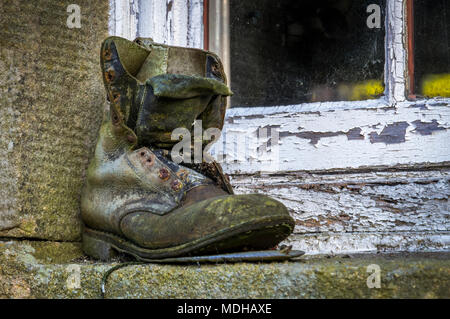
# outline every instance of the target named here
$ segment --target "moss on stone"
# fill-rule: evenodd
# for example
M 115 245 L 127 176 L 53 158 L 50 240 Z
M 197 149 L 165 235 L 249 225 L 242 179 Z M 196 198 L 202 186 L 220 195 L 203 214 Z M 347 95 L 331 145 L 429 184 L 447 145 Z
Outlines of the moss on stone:
M 151 264 L 127 266 L 112 273 L 106 286 L 107 298 L 450 298 L 450 254 L 448 253 L 334 256 L 305 257 L 296 262 L 270 263 L 249 263 L 206 265 L 171 265 Z M 103 274 L 118 262 L 106 263 L 97 262 L 85 258 L 78 243 L 33 242 L 21 241 L 0 242 L 0 297 L 27 298 L 101 298 L 100 285 Z M 381 289 L 367 287 L 367 265 L 378 264 L 381 270 Z M 78 268 L 80 276 L 80 288 L 69 289 L 68 282 L 71 275 L 75 274 Z
M 4 75 L 0 79 L 0 160 L 0 187 L 4 201 L 0 206 L 0 237 L 25 237 L 65 241 L 80 240 L 81 222 L 79 215 L 79 205 L 81 188 L 84 182 L 85 170 L 92 152 L 101 120 L 105 97 L 98 60 L 101 41 L 107 36 L 108 1 L 95 1 L 81 0 L 77 2 L 81 9 L 81 29 L 71 29 L 67 27 L 67 7 L 72 1 L 50 1 L 46 0 L 26 1 L 5 1 L 0 2 L 2 17 L 0 24 L 0 73 Z

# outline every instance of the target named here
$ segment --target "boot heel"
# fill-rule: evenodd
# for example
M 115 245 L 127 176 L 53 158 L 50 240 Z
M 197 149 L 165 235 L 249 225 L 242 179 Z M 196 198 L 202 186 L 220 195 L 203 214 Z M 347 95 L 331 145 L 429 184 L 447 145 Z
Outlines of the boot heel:
M 95 237 L 89 234 L 83 233 L 82 244 L 82 248 L 85 253 L 90 256 L 103 261 L 110 261 L 113 257 L 117 256 L 117 253 L 110 244 L 101 239 Z

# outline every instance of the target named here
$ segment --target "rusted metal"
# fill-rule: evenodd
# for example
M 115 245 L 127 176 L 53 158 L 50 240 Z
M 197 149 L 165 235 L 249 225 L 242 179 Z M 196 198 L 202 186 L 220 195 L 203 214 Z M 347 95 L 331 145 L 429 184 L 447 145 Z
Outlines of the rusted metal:
M 169 173 L 167 169 L 165 168 L 161 168 L 159 172 L 159 178 L 163 180 L 167 180 L 169 177 Z
M 179 191 L 182 187 L 182 185 L 178 180 L 174 180 L 171 184 L 171 188 L 175 191 Z
M 111 51 L 109 49 L 105 49 L 104 51 L 103 49 L 103 55 L 104 59 L 108 61 L 111 60 Z
M 113 102 L 115 103 L 119 103 L 120 101 L 120 93 L 116 92 L 112 92 L 111 95 L 112 93 Z
M 113 81 L 114 79 L 115 73 L 113 69 L 111 69 L 107 71 L 105 75 L 107 77 L 105 77 L 108 83 Z

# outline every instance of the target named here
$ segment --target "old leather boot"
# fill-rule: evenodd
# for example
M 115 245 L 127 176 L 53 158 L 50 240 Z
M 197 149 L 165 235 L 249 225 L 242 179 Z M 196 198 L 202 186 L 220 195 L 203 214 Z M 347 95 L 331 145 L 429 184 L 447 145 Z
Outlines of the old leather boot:
M 114 251 L 126 252 L 141 260 L 151 260 L 178 256 L 201 255 L 222 252 L 271 248 L 289 235 L 293 229 L 294 223 L 284 204 L 261 194 L 233 195 L 228 181 L 217 163 L 207 163 L 179 165 L 170 160 L 169 151 L 176 141 L 171 140 L 171 130 L 183 126 L 191 131 L 194 120 L 202 119 L 204 129 L 211 127 L 222 128 L 226 107 L 226 96 L 231 94 L 227 86 L 221 62 L 216 55 L 203 50 L 172 47 L 154 43 L 149 39 L 138 39 L 133 42 L 117 37 L 110 37 L 105 40 L 101 49 L 101 63 L 105 85 L 110 103 L 110 109 L 101 128 L 94 156 L 88 168 L 86 184 L 83 190 L 81 208 L 85 227 L 83 235 L 83 249 L 88 255 L 105 260 L 109 259 Z

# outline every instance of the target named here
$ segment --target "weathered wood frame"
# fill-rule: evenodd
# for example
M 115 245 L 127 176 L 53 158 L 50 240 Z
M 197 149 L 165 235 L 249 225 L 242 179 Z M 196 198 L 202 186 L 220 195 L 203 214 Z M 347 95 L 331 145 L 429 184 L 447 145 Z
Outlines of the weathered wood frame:
M 216 152 L 227 154 L 230 160 L 225 160 L 226 171 L 234 173 L 253 173 L 267 171 L 267 167 L 275 167 L 277 172 L 287 172 L 319 170 L 365 169 L 370 166 L 379 167 L 402 165 L 423 165 L 427 163 L 448 163 L 450 159 L 450 139 L 449 122 L 450 118 L 449 99 L 441 98 L 411 101 L 407 100 L 413 71 L 410 65 L 412 51 L 407 49 L 411 44 L 412 21 L 407 20 L 413 16 L 406 11 L 411 11 L 411 0 L 387 0 L 386 9 L 386 35 L 385 96 L 377 100 L 312 103 L 275 107 L 233 108 L 228 111 L 226 129 L 223 135 L 224 146 Z M 270 128 L 277 130 L 281 142 L 278 146 L 279 160 L 278 165 L 266 165 L 263 159 L 253 156 L 252 151 L 247 155 L 237 154 L 240 144 L 254 143 L 259 128 Z M 235 161 L 236 157 L 244 160 Z M 215 23 L 223 23 L 214 19 Z M 230 134 L 234 136 L 227 139 Z
M 155 42 L 181 46 L 203 48 L 203 0 L 109 0 L 110 5 L 109 34 L 120 36 L 132 40 L 137 37 L 151 37 Z
M 296 248 L 305 250 L 309 253 L 337 253 L 363 251 L 422 250 L 441 250 L 450 248 L 449 196 L 450 138 L 450 99 L 439 98 L 423 100 L 408 100 L 411 55 L 407 14 L 409 0 L 386 0 L 386 38 L 385 97 L 376 100 L 312 103 L 274 107 L 233 108 L 228 110 L 223 135 L 213 150 L 218 158 L 225 154 L 223 166 L 232 178 L 236 192 L 263 192 L 275 197 L 287 205 L 297 222 L 296 230 L 288 241 Z M 209 0 L 206 18 L 202 0 L 111 0 L 110 33 L 132 39 L 137 36 L 152 36 L 155 41 L 176 45 L 202 48 L 205 42 L 227 62 L 228 34 L 220 31 L 228 26 L 220 10 L 227 10 L 228 0 Z M 264 148 L 269 156 L 259 156 L 257 150 Z M 204 21 L 209 21 L 209 27 L 204 29 Z M 270 134 L 260 134 L 265 127 Z M 273 154 L 278 161 L 273 165 Z
M 407 13 L 411 8 L 411 0 L 388 0 L 386 10 L 386 37 L 385 96 L 377 100 L 312 103 L 275 107 L 232 108 L 228 111 L 227 122 L 222 139 L 212 151 L 221 159 L 225 153 L 224 166 L 229 173 L 250 173 L 270 171 L 287 172 L 318 170 L 355 169 L 371 166 L 420 165 L 427 163 L 446 163 L 450 161 L 450 132 L 449 128 L 450 112 L 450 99 L 407 100 L 410 87 L 411 58 L 410 39 L 411 24 L 407 18 Z M 111 0 L 111 14 L 110 27 L 111 33 L 132 39 L 137 36 L 152 36 L 155 41 L 181 46 L 204 47 L 204 28 L 208 34 L 209 48 L 221 55 L 229 71 L 228 0 L 208 0 L 208 28 L 203 27 L 205 14 L 203 0 L 149 0 L 145 1 Z M 247 149 L 261 148 L 269 139 L 257 139 L 259 128 L 269 128 L 279 134 L 280 142 L 276 151 L 279 155 L 279 164 L 268 166 L 264 159 L 250 151 L 245 154 L 239 154 L 241 145 L 248 145 Z
M 406 31 L 408 39 L 408 44 L 407 48 L 408 56 L 408 98 L 412 100 L 416 98 L 415 93 L 415 80 L 414 75 L 415 71 L 414 62 L 414 0 L 407 0 L 406 5 L 407 27 Z

